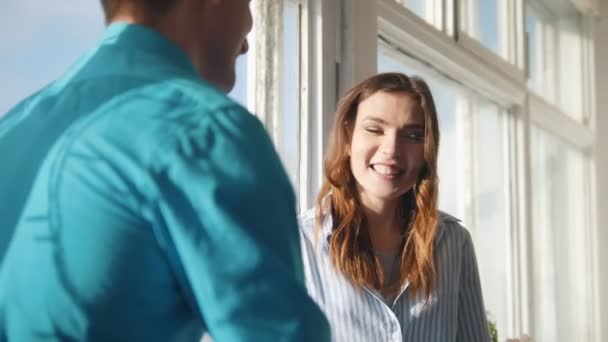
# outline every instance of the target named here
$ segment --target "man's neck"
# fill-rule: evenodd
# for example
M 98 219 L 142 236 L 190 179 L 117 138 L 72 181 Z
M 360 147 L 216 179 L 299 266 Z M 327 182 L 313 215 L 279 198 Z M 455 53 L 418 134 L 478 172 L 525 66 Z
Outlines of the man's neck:
M 201 74 L 200 58 L 197 47 L 193 46 L 194 40 L 187 38 L 191 37 L 191 33 L 194 28 L 189 27 L 189 23 L 178 20 L 179 16 L 180 7 L 176 6 L 172 11 L 165 16 L 161 17 L 155 17 L 145 16 L 140 12 L 133 10 L 125 10 L 118 13 L 107 23 L 110 24 L 118 22 L 132 24 L 136 24 L 144 26 L 156 31 L 179 47 L 190 59 L 198 73 Z

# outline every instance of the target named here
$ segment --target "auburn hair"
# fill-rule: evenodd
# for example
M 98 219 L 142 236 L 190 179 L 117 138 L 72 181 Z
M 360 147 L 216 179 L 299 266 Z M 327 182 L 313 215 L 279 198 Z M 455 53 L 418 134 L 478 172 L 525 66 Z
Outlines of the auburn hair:
M 338 104 L 324 165 L 325 177 L 317 199 L 317 209 L 315 226 L 316 236 L 320 231 L 325 215 L 331 214 L 333 225 L 329 246 L 330 258 L 335 267 L 349 279 L 354 285 L 360 287 L 366 286 L 396 294 L 405 282 L 409 281 L 410 295 L 417 295 L 421 290 L 427 302 L 435 282 L 434 243 L 438 222 L 438 211 L 437 207 L 438 189 L 437 162 L 439 142 L 439 131 L 437 114 L 433 98 L 427 83 L 419 77 L 409 77 L 400 73 L 381 73 L 367 79 L 349 90 Z M 416 103 L 416 107 L 424 114 L 424 165 L 413 188 L 401 197 L 401 209 L 406 222 L 403 230 L 405 235 L 400 254 L 400 274 L 397 282 L 388 288 L 384 288 L 384 275 L 379 261 L 375 256 L 358 194 L 356 181 L 350 167 L 349 151 L 359 104 L 370 96 L 379 91 L 393 93 L 403 93 L 409 95 Z

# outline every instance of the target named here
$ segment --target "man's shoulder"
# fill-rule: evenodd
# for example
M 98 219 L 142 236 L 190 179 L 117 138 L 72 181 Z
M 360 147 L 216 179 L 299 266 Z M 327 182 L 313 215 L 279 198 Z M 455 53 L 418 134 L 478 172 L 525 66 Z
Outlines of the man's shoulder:
M 136 106 L 150 106 L 155 107 L 156 115 L 152 115 L 152 119 L 157 119 L 170 125 L 175 125 L 189 129 L 201 128 L 211 122 L 220 123 L 228 121 L 232 124 L 258 124 L 257 119 L 243 106 L 212 85 L 202 80 L 183 78 L 171 78 L 158 83 L 151 83 L 130 94 L 126 102 L 130 102 Z M 247 135 L 246 131 L 241 133 Z
M 82 117 L 89 123 L 85 129 L 96 129 L 101 127 L 101 131 L 119 134 L 125 130 L 137 129 L 136 136 L 182 134 L 206 126 L 215 116 L 219 117 L 228 112 L 242 121 L 252 117 L 246 109 L 211 84 L 200 79 L 168 74 L 163 77 L 155 77 L 147 79 L 131 75 L 114 76 L 104 79 L 90 79 L 77 84 L 65 85 L 55 96 L 72 98 L 77 95 L 84 101 L 95 99 L 96 105 L 91 107 L 88 113 L 83 113 Z
M 207 82 L 203 80 L 188 78 L 171 78 L 157 85 L 159 89 L 165 89 L 167 94 L 172 96 L 173 100 L 181 101 L 185 104 L 190 105 L 202 110 L 213 112 L 227 108 L 232 108 L 246 111 L 246 109 L 219 89 Z

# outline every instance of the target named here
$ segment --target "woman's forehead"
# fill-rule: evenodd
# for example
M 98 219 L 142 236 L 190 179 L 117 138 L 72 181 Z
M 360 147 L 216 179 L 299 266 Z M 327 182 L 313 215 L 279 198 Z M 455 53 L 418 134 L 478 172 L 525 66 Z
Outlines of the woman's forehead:
M 379 124 L 400 126 L 416 124 L 424 124 L 424 115 L 415 97 L 408 93 L 404 92 L 387 92 L 379 91 L 368 97 L 360 103 L 357 109 L 357 121 L 360 122 L 366 121 L 375 122 Z

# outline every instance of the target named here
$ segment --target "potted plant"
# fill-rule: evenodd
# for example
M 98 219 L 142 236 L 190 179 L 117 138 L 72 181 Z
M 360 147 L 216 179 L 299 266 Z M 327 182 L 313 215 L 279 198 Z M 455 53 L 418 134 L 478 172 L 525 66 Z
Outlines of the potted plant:
M 492 314 L 489 312 L 486 313 L 487 318 L 488 328 L 490 333 L 491 339 L 492 342 L 498 342 L 498 334 L 495 320 L 493 318 Z

